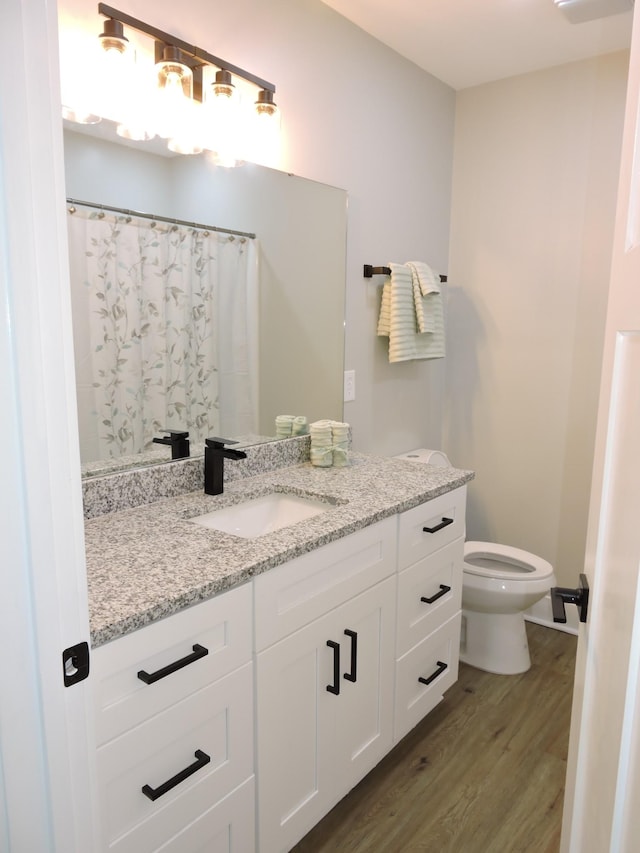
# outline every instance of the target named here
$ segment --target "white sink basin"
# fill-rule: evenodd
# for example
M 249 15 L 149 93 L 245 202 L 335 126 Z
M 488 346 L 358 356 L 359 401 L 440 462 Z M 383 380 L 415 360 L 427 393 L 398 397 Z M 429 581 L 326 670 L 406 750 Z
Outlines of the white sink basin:
M 232 534 L 239 537 L 253 539 L 317 515 L 331 509 L 331 505 L 322 501 L 291 494 L 272 493 L 189 519 L 195 523 L 213 529 Z

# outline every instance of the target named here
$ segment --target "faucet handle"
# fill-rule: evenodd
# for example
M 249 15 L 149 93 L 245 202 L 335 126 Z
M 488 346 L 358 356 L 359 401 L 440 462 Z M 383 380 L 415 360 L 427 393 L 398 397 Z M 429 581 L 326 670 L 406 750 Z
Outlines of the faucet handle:
M 205 445 L 211 448 L 218 449 L 223 449 L 225 445 L 230 445 L 240 443 L 236 440 L 217 437 L 205 438 Z
M 189 431 L 179 431 L 169 429 L 160 431 L 168 437 L 154 437 L 152 442 L 170 446 L 172 450 L 172 459 L 179 459 L 189 457 Z

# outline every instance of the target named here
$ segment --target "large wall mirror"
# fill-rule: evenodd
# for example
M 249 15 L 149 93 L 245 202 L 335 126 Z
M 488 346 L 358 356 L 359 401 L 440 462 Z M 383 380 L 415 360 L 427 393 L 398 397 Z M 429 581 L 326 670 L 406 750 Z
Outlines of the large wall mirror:
M 70 227 L 70 256 L 81 452 L 84 476 L 158 461 L 170 453 L 160 445 L 131 453 L 129 424 L 136 419 L 136 398 L 151 391 L 164 393 L 172 383 L 145 379 L 145 389 L 135 387 L 128 376 L 116 376 L 117 366 L 105 363 L 106 342 L 126 338 L 128 351 L 117 353 L 116 362 L 125 366 L 140 336 L 140 325 L 147 326 L 126 303 L 151 297 L 133 297 L 124 275 L 137 275 L 141 266 L 156 279 L 160 269 L 172 268 L 171 294 L 166 303 L 184 303 L 199 327 L 187 333 L 208 343 L 216 336 L 219 364 L 200 363 L 200 374 L 215 371 L 216 434 L 248 444 L 275 439 L 277 415 L 305 416 L 309 422 L 322 418 L 343 419 L 343 400 L 345 272 L 347 198 L 346 191 L 249 163 L 230 169 L 215 165 L 204 155 L 188 157 L 121 144 L 107 126 L 79 133 L 75 124 L 65 128 L 65 165 Z M 240 268 L 250 283 L 240 302 L 235 301 L 241 285 L 234 281 L 229 294 L 208 315 L 191 291 L 191 285 L 178 277 L 182 268 L 174 259 L 152 257 L 159 241 L 155 238 L 173 227 L 162 218 L 222 229 L 204 253 L 221 261 L 217 272 L 221 290 L 226 279 Z M 136 261 L 118 247 L 92 228 L 100 223 L 109 230 L 109 240 L 121 241 L 138 218 L 111 212 L 110 208 L 145 213 L 159 220 L 145 219 L 132 239 L 145 244 Z M 120 404 L 113 419 L 101 413 L 95 395 L 107 386 L 127 388 L 127 404 Z M 181 429 L 182 404 L 171 405 L 169 422 L 154 419 L 152 430 Z M 164 339 L 163 360 L 181 360 L 176 338 Z M 240 353 L 240 368 L 228 368 L 227 344 Z M 107 259 L 114 263 L 111 281 L 100 264 Z M 161 324 L 157 304 L 152 301 L 152 323 Z M 245 388 L 247 363 L 253 372 L 250 391 Z M 122 292 L 113 300 L 113 282 L 116 278 Z M 101 209 L 82 205 L 82 201 L 105 206 Z M 170 318 L 174 332 L 182 322 Z M 247 309 L 252 319 L 238 318 Z M 246 392 L 249 404 L 237 399 Z M 100 429 L 109 440 L 97 439 Z M 195 441 L 191 453 L 201 451 Z M 197 232 L 210 237 L 206 227 Z

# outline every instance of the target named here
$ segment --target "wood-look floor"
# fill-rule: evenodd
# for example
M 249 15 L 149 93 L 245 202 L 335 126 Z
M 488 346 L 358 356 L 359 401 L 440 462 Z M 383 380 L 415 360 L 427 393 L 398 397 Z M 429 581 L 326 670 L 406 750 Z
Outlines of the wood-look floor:
M 497 676 L 461 664 L 458 682 L 448 691 L 443 701 L 294 848 L 295 853 L 494 853 L 557 853 L 559 847 L 576 645 L 577 637 L 527 622 L 532 666 L 528 672 L 517 676 Z

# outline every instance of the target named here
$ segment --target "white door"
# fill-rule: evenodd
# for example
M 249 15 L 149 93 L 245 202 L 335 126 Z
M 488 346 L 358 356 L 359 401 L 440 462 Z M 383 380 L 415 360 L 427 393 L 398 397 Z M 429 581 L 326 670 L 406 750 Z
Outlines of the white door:
M 0 5 L 0 52 L 11 71 L 0 78 L 0 445 L 2 449 L 0 499 L 0 850 L 9 853 L 85 853 L 96 849 L 92 812 L 91 733 L 88 729 L 88 681 L 64 687 L 62 650 L 89 639 L 84 560 L 82 508 L 71 345 L 71 317 L 68 295 L 61 121 L 58 92 L 57 23 L 55 4 L 44 0 L 1 0 Z
M 636 5 L 611 279 L 585 569 L 591 588 L 591 605 L 587 623 L 580 626 L 562 839 L 562 853 L 630 853 L 638 850 L 640 827 L 640 698 L 637 693 L 640 670 L 640 417 L 640 14 Z

